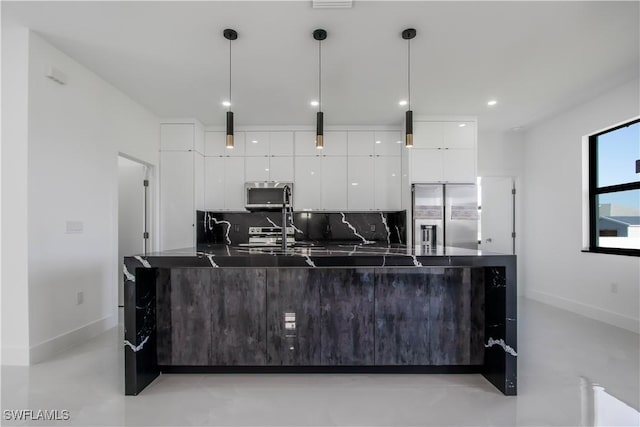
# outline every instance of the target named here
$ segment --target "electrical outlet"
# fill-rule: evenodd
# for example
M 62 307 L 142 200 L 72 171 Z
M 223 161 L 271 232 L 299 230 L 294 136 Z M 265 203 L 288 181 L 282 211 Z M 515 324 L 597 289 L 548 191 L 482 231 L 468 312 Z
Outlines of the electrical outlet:
M 238 224 L 233 224 L 233 228 L 234 232 L 239 232 L 240 230 L 240 225 Z
M 82 291 L 78 291 L 80 292 L 77 292 L 77 305 L 79 305 L 83 304 L 84 300 L 84 293 Z
M 616 294 L 618 293 L 618 284 L 616 283 L 611 283 L 610 288 L 611 293 Z
M 371 224 L 370 226 L 370 230 L 371 232 L 375 232 L 376 231 L 376 227 L 375 224 Z

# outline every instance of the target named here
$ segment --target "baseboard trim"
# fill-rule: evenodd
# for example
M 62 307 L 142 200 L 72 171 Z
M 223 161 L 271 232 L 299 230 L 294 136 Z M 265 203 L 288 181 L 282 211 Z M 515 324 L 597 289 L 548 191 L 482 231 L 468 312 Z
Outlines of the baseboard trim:
M 640 321 L 631 317 L 622 315 L 590 305 L 546 293 L 535 291 L 527 291 L 525 295 L 526 297 L 539 302 L 569 311 L 593 319 L 639 334 L 640 334 Z
M 3 345 L 1 352 L 1 362 L 2 366 L 29 366 L 29 349 L 26 347 L 7 347 Z
M 29 360 L 30 364 L 36 364 L 47 360 L 59 353 L 73 347 L 106 331 L 117 325 L 117 315 L 111 315 L 85 325 L 68 332 L 64 333 L 31 347 Z

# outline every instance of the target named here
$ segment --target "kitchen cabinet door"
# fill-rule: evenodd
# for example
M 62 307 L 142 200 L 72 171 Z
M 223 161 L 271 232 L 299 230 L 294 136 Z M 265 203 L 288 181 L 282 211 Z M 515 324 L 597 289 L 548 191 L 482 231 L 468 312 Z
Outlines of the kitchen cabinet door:
M 425 365 L 430 363 L 430 346 L 429 339 L 431 326 L 430 319 L 429 269 L 411 269 L 375 268 L 375 347 L 375 365 Z
M 245 210 L 245 196 L 244 192 L 245 176 L 244 158 L 240 157 L 225 157 L 225 177 L 224 184 L 225 188 L 224 192 L 225 196 L 225 209 L 230 210 Z
M 309 280 L 309 274 L 313 275 L 314 269 L 298 268 L 276 268 L 267 270 L 267 365 L 290 365 L 312 366 L 321 364 L 320 337 L 320 284 Z
M 414 148 L 442 148 L 444 144 L 444 126 L 443 122 L 428 122 L 414 121 Z
M 193 124 L 161 124 L 160 131 L 160 151 L 189 151 L 194 149 L 195 128 Z
M 402 132 L 398 131 L 376 131 L 374 137 L 374 154 L 377 156 L 401 156 L 403 147 L 403 139 Z
M 270 151 L 270 136 L 268 132 L 245 132 L 245 156 L 268 156 Z
M 382 156 L 374 158 L 374 170 L 375 174 L 374 191 L 374 206 L 376 210 L 388 211 L 401 209 L 401 158 L 398 156 Z
M 475 148 L 476 144 L 476 124 L 473 122 L 443 122 L 443 148 Z
M 348 153 L 349 156 L 372 156 L 374 153 L 374 132 L 370 131 L 349 131 L 347 135 Z
M 443 151 L 443 179 L 445 182 L 468 183 L 476 183 L 475 150 L 473 149 L 448 149 Z
M 194 234 L 195 209 L 194 204 L 194 153 L 183 151 L 166 151 L 160 153 L 160 222 L 161 250 L 166 250 L 193 247 L 195 241 Z
M 322 208 L 325 210 L 333 210 L 342 211 L 347 209 L 347 156 L 342 156 L 338 157 L 322 157 Z
M 307 283 L 320 285 L 321 315 L 321 365 L 339 366 L 372 365 L 374 361 L 374 269 L 310 269 L 310 279 Z
M 322 155 L 324 150 L 320 150 L 316 149 L 315 144 L 315 140 L 316 136 L 314 131 L 296 131 L 294 139 L 294 152 L 295 156 L 311 156 Z
M 316 156 L 311 156 L 307 157 L 295 157 L 295 164 L 294 201 L 294 206 L 296 210 L 310 210 L 308 209 L 318 210 L 322 208 L 321 200 L 322 184 L 322 157 Z
M 294 183 L 294 158 L 291 156 L 281 156 L 279 157 L 271 157 L 269 163 L 269 180 L 277 182 L 285 182 Z
M 443 181 L 443 150 L 441 149 L 416 149 L 415 147 L 410 150 L 411 166 L 411 182 L 418 183 L 424 183 L 439 182 Z
M 225 132 L 214 132 L 206 131 L 205 134 L 205 156 L 224 156 L 228 154 L 225 147 L 226 141 L 226 136 Z
M 323 156 L 347 156 L 347 131 L 324 131 L 324 150 L 319 150 Z
M 204 183 L 205 199 L 205 210 L 223 210 L 225 207 L 225 157 L 204 157 L 205 167 L 205 179 Z
M 365 156 L 348 157 L 348 209 L 354 211 L 374 210 L 374 157 Z
M 270 132 L 269 136 L 270 140 L 270 156 L 285 156 L 289 157 L 294 155 L 294 133 L 285 131 L 277 131 L 275 132 Z
M 228 268 L 226 269 L 211 269 L 212 278 L 209 289 L 212 293 L 211 302 L 211 356 L 209 364 L 220 366 L 266 365 L 266 268 Z
M 205 203 L 205 193 L 204 184 L 205 178 L 204 173 L 205 165 L 204 160 L 204 156 L 198 152 L 194 152 L 194 187 L 195 199 L 194 201 L 196 210 L 203 210 Z
M 262 157 L 245 157 L 245 182 L 258 182 L 269 181 L 270 171 L 270 167 L 269 157 L 264 156 Z

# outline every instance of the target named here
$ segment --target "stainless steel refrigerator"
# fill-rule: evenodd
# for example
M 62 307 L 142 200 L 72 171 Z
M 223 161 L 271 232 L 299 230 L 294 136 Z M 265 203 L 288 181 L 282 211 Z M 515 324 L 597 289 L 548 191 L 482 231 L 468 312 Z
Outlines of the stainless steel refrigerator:
M 414 184 L 412 188 L 413 200 L 412 212 L 413 224 L 413 245 L 432 246 L 446 246 L 473 249 L 478 249 L 478 230 L 479 216 L 477 198 L 477 186 L 473 184 Z

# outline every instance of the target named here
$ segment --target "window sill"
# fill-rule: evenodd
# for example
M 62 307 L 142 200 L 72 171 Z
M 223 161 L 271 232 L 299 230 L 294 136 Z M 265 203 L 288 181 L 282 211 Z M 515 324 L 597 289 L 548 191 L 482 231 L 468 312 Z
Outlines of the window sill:
M 640 250 L 638 249 L 609 248 L 596 247 L 594 248 L 585 248 L 580 252 L 587 253 L 598 253 L 616 255 L 620 255 L 640 257 Z

